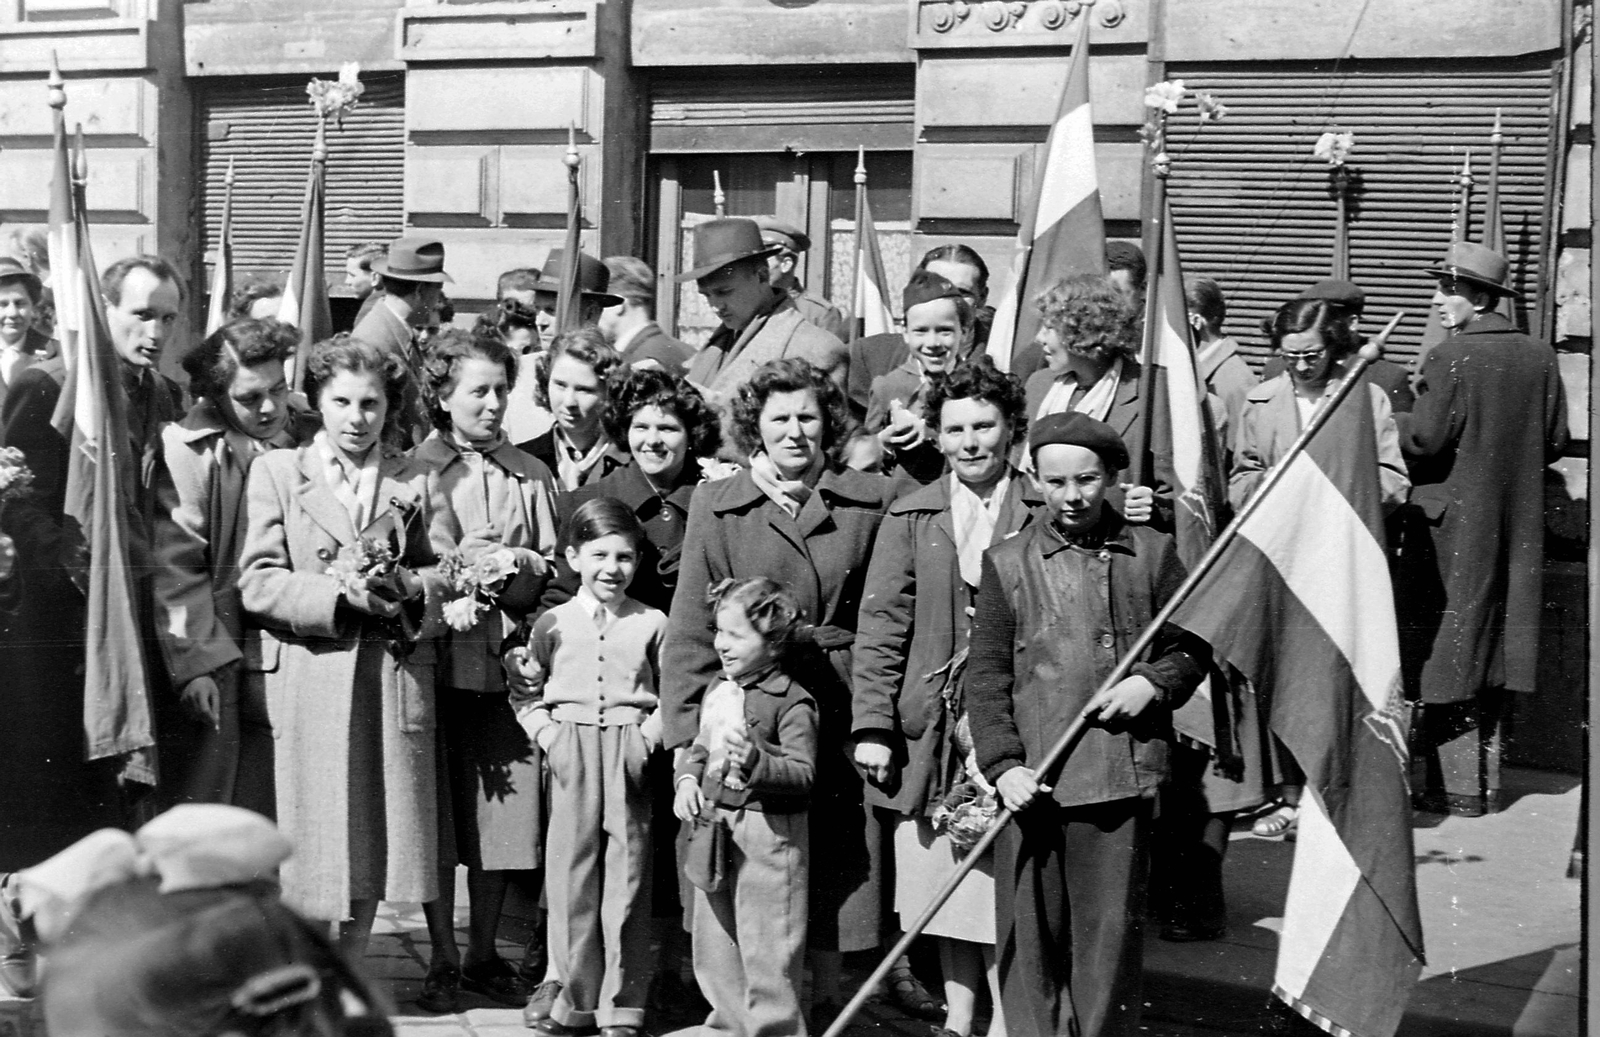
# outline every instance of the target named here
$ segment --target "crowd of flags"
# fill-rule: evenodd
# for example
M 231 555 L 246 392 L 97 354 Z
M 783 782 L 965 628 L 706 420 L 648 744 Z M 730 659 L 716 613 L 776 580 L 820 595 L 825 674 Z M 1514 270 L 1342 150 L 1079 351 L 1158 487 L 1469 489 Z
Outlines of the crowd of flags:
M 1392 1037 L 1424 959 L 1416 900 L 1397 636 L 1378 496 L 1370 409 L 1357 400 L 1329 418 L 1329 428 L 1287 467 L 1270 499 L 1253 512 L 1175 620 L 1211 643 L 1220 659 L 1258 687 L 1274 689 L 1269 724 L 1307 775 L 1299 835 L 1282 932 L 1274 993 L 1329 1033 Z M 55 145 L 48 246 L 60 341 L 68 373 L 54 425 L 71 444 L 66 513 L 77 524 L 90 564 L 82 571 L 88 607 L 85 724 L 91 758 L 122 756 L 131 778 L 154 781 L 152 709 L 131 575 L 125 502 L 135 476 L 125 437 L 127 405 L 89 242 L 83 148 L 68 149 L 62 85 L 52 75 Z M 1038 331 L 1037 294 L 1068 275 L 1105 272 L 1105 231 L 1096 169 L 1088 66 L 1090 18 L 1081 18 L 1060 103 L 1020 226 L 1010 285 L 998 306 L 986 351 L 1003 370 Z M 1162 197 L 1156 209 L 1144 351 L 1145 480 L 1153 457 L 1171 461 L 1179 553 L 1192 566 L 1208 553 L 1224 512 L 1223 473 L 1192 341 L 1173 219 Z M 301 229 L 279 316 L 302 330 L 298 383 L 308 346 L 332 333 L 323 267 L 326 142 L 320 122 L 306 182 Z M 889 286 L 866 192 L 864 161 L 857 168 L 851 333 L 861 337 L 895 330 Z M 232 285 L 231 166 L 214 261 L 207 332 L 222 326 Z M 1505 235 L 1498 188 L 1499 118 L 1480 234 L 1485 245 L 1504 253 Z M 1452 236 L 1465 239 L 1470 222 L 1467 181 L 1464 177 Z M 582 220 L 574 175 L 568 237 Z M 1208 743 L 1202 721 L 1185 732 Z

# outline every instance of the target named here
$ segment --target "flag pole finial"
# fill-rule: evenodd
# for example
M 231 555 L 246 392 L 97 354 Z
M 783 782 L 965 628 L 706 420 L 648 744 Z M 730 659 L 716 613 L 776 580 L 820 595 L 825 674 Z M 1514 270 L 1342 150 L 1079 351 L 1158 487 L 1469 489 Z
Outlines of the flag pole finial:
M 57 53 L 52 50 L 50 72 L 47 82 L 48 90 L 48 102 L 50 107 L 59 111 L 64 109 L 67 102 L 64 79 L 61 72 Z
M 1465 150 L 1463 163 L 1459 177 L 1460 182 L 1462 186 L 1468 186 L 1472 185 L 1474 181 L 1471 166 L 1471 148 Z
M 859 186 L 867 184 L 867 173 L 864 161 L 864 146 L 858 149 L 858 164 L 854 171 L 854 183 Z
M 224 180 L 224 186 L 231 188 L 235 183 L 235 158 L 230 156 Z
M 327 121 L 325 117 L 319 117 L 316 129 L 312 152 L 312 157 L 314 162 L 322 163 L 326 162 L 328 155 L 328 150 L 326 132 Z
M 1498 147 L 1503 142 L 1502 119 L 1502 109 L 1497 108 L 1495 112 L 1495 116 L 1490 138 L 1491 144 Z
M 725 216 L 726 198 L 720 177 L 720 171 L 713 169 L 713 203 L 715 215 L 720 216 Z
M 567 147 L 562 160 L 574 177 L 581 161 L 576 142 L 576 135 L 575 122 L 569 122 L 569 134 Z
M 75 144 L 72 159 L 72 179 L 75 186 L 82 187 L 86 186 L 88 178 L 88 170 L 86 150 L 82 125 L 78 122 L 75 126 Z

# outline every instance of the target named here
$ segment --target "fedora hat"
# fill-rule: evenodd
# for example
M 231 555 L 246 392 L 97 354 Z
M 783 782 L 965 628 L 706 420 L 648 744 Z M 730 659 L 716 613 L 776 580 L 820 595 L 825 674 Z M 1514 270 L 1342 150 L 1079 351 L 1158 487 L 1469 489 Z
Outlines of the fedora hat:
M 597 301 L 604 307 L 617 306 L 625 301 L 622 297 L 608 292 L 610 281 L 610 274 L 604 263 L 597 258 L 578 251 L 577 288 L 583 297 Z M 543 265 L 540 279 L 534 287 L 535 291 L 559 294 L 565 272 L 566 260 L 564 248 L 556 248 L 549 253 Z
M 781 220 L 774 216 L 760 215 L 752 217 L 762 232 L 762 240 L 769 245 L 777 245 L 797 254 L 810 250 L 811 242 L 808 235 L 793 225 Z
M 370 268 L 373 272 L 392 279 L 428 283 L 453 283 L 453 278 L 444 272 L 444 245 L 438 240 L 423 238 L 401 238 L 390 244 L 385 255 L 372 260 Z
M 1510 296 L 1518 293 L 1507 285 L 1510 269 L 1508 260 L 1497 252 L 1478 243 L 1459 241 L 1451 244 L 1444 259 L 1438 267 L 1427 268 L 1426 272 L 1438 278 L 1447 278 L 1467 282 L 1497 295 Z
M 769 245 L 763 239 L 761 229 L 755 221 L 745 218 L 718 218 L 700 224 L 694 228 L 693 268 L 675 277 L 680 282 L 702 279 L 735 262 L 756 257 L 765 257 L 781 249 L 782 245 Z

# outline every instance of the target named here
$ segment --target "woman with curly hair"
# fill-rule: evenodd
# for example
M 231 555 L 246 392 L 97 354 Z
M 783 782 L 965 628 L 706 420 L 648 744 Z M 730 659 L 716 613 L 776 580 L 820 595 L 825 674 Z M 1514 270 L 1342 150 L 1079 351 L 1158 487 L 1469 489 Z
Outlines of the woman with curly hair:
M 434 683 L 446 588 L 430 538 L 432 520 L 427 467 L 414 459 L 386 453 L 380 440 L 402 416 L 410 375 L 403 357 L 342 334 L 315 345 L 307 365 L 308 396 L 322 418 L 322 431 L 297 449 L 268 452 L 251 465 L 247 493 L 247 524 L 240 566 L 239 594 L 247 619 L 260 627 L 267 702 L 275 736 L 277 817 L 297 851 L 281 872 L 286 900 L 312 917 L 340 921 L 343 950 L 356 957 L 364 954 L 379 900 L 424 902 L 431 930 L 450 932 L 450 919 L 437 912 L 439 844 Z
M 541 807 L 542 758 L 515 720 L 500 659 L 500 644 L 537 605 L 556 546 L 555 488 L 547 465 L 509 444 L 503 430 L 506 405 L 515 381 L 518 360 L 498 334 L 476 335 L 450 328 L 433 339 L 424 358 L 422 394 L 433 430 L 411 455 L 426 467 L 433 509 L 432 545 L 441 556 L 454 552 L 467 564 L 504 556 L 512 571 L 495 604 L 475 620 L 459 618 L 441 647 L 437 672 L 439 724 L 452 811 L 455 858 L 466 865 L 470 910 L 468 948 L 461 964 L 438 954 L 425 979 L 418 1005 L 429 1011 L 456 1011 L 458 987 L 520 1008 L 532 989 L 497 953 L 495 941 L 503 903 L 512 878 L 541 867 L 543 814 Z M 440 873 L 441 902 L 454 912 L 453 860 L 445 860 Z
M 719 669 L 705 587 L 722 580 L 767 576 L 794 592 L 807 622 L 818 626 L 815 644 L 795 658 L 793 672 L 816 697 L 822 719 L 813 815 L 829 849 L 829 866 L 814 873 L 810 896 L 810 943 L 814 953 L 814 1010 L 839 1001 L 837 952 L 873 948 L 880 943 L 879 881 L 881 876 L 880 831 L 863 801 L 863 782 L 844 753 L 850 732 L 851 655 L 867 567 L 883 516 L 893 498 L 890 479 L 844 468 L 839 457 L 851 423 L 844 395 L 825 373 L 802 359 L 788 358 L 764 363 L 733 398 L 729 428 L 738 448 L 749 456 L 749 467 L 734 476 L 701 486 L 692 501 L 678 588 L 673 600 L 665 651 L 662 709 L 667 746 L 684 746 L 696 736 L 701 700 Z
M 1047 366 L 1031 375 L 1025 385 L 1028 415 L 1034 420 L 1065 411 L 1078 411 L 1112 426 L 1135 459 L 1142 453 L 1142 424 L 1139 419 L 1146 401 L 1140 399 L 1140 318 L 1127 297 L 1109 278 L 1097 275 L 1078 275 L 1065 279 L 1043 293 L 1036 302 L 1043 318 L 1038 337 Z M 1170 524 L 1170 503 L 1157 508 L 1154 500 L 1171 501 L 1171 458 L 1159 455 L 1154 458 L 1156 488 L 1124 485 L 1125 499 L 1113 501 L 1126 520 L 1133 523 L 1154 522 L 1166 529 Z M 1031 463 L 1025 452 L 1015 457 L 1025 468 Z M 1166 442 L 1170 437 L 1155 435 L 1154 443 Z M 1163 420 L 1158 408 L 1156 420 Z
M 628 463 L 627 450 L 607 433 L 603 420 L 609 375 L 621 364 L 620 358 L 595 327 L 581 327 L 557 336 L 548 352 L 537 356 L 532 397 L 537 405 L 553 414 L 553 427 L 517 447 L 544 462 L 556 476 L 559 488 L 568 492 L 601 479 Z
M 1027 526 L 1044 497 L 1008 459 L 1013 448 L 1024 440 L 1028 423 L 1021 381 L 982 358 L 933 381 L 925 401 L 934 437 L 951 474 L 895 501 L 884 520 L 866 577 L 872 592 L 862 607 L 854 654 L 853 734 L 856 760 L 870 779 L 868 802 L 898 815 L 893 838 L 896 907 L 904 925 L 919 915 L 964 855 L 947 824 L 953 804 L 994 794 L 975 765 L 961 694 L 959 656 L 965 651 L 983 552 Z M 996 1008 L 989 1035 L 1004 1036 L 995 968 L 994 878 L 988 856 L 961 884 L 925 931 L 938 939 L 948 1008 L 943 1023 L 943 1033 L 971 1037 L 977 994 L 987 973 Z
M 239 602 L 238 567 L 245 531 L 245 489 L 252 462 L 268 450 L 297 445 L 314 431 L 313 415 L 294 409 L 283 367 L 300 342 L 297 330 L 276 320 L 242 318 L 225 324 L 182 360 L 196 402 L 181 421 L 164 426 L 154 480 L 154 592 L 161 643 L 178 700 L 166 703 L 160 719 L 165 782 L 177 801 L 228 803 L 273 816 L 272 739 L 266 708 L 259 632 L 246 627 Z

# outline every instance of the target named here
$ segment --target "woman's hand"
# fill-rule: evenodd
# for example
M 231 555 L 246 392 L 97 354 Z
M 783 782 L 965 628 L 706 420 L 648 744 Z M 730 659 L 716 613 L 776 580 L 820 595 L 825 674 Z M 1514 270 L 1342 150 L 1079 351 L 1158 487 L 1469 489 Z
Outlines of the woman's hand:
M 1154 491 L 1151 487 L 1124 483 L 1121 487 L 1125 493 L 1123 510 L 1123 517 L 1129 524 L 1147 524 L 1152 520 L 1154 512 Z
M 342 599 L 347 606 L 359 612 L 385 619 L 398 615 L 401 607 L 399 603 L 377 593 L 369 587 L 346 588 L 342 594 Z
M 893 778 L 895 771 L 892 751 L 883 737 L 876 732 L 864 732 L 858 740 L 854 750 L 854 760 L 869 780 L 880 785 L 886 784 Z
M 706 803 L 697 781 L 688 775 L 678 779 L 674 800 L 673 811 L 680 820 L 693 821 L 698 818 Z
M 209 722 L 214 729 L 220 729 L 220 691 L 214 678 L 209 674 L 204 674 L 191 679 L 185 684 L 180 693 L 181 700 L 196 717 Z

